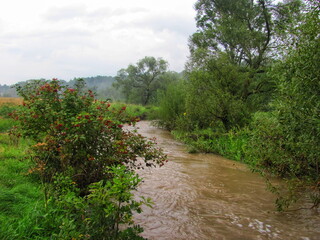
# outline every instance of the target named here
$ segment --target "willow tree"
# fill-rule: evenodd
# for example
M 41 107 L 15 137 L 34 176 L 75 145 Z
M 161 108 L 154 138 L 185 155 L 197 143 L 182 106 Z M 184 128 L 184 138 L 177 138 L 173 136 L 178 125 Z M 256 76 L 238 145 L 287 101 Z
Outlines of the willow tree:
M 162 78 L 160 77 L 167 71 L 168 63 L 164 60 L 160 58 L 157 59 L 153 57 L 145 57 L 137 62 L 135 65 L 131 64 L 125 69 L 121 69 L 115 77 L 116 81 L 113 85 L 117 88 L 120 88 L 125 97 L 127 102 L 131 102 L 145 105 L 150 103 L 155 97 L 156 91 L 160 87 Z
M 273 76 L 276 83 L 277 90 L 273 102 L 273 107 L 274 111 L 267 115 L 259 116 L 255 122 L 253 136 L 248 145 L 247 150 L 260 167 L 279 176 L 286 177 L 290 185 L 284 192 L 276 191 L 279 195 L 277 203 L 279 209 L 283 209 L 301 197 L 309 196 L 313 204 L 312 208 L 320 206 L 320 158 L 319 158 L 320 146 L 320 38 L 319 34 L 320 30 L 320 2 L 317 0 L 309 0 L 306 11 L 301 23 L 292 34 L 291 44 L 287 45 L 287 56 L 281 61 L 273 67 Z M 310 187 L 307 192 L 301 191 L 306 187 Z M 288 188 L 290 191 L 288 195 Z
M 274 51 L 273 50 L 277 43 L 276 39 L 279 38 L 280 32 L 285 32 L 290 26 L 295 25 L 295 21 L 298 21 L 302 4 L 300 0 L 290 0 L 283 3 L 274 4 L 269 0 L 198 0 L 194 6 L 197 12 L 196 21 L 198 30 L 190 37 L 190 50 L 194 61 L 200 60 L 196 57 L 205 54 L 206 56 L 215 55 L 221 51 L 226 52 L 233 63 L 240 65 L 245 65 L 254 69 L 258 69 L 265 64 Z
M 275 86 L 270 77 L 266 74 L 271 64 L 279 54 L 276 50 L 280 44 L 284 42 L 284 37 L 289 28 L 297 24 L 295 19 L 289 17 L 293 14 L 299 16 L 302 3 L 298 0 L 290 0 L 283 3 L 274 4 L 268 0 L 199 0 L 195 3 L 197 30 L 190 38 L 190 58 L 187 64 L 187 69 L 190 75 L 191 88 L 195 88 L 193 92 L 199 92 L 201 84 L 191 84 L 195 81 L 200 81 L 194 78 L 193 71 L 202 71 L 210 73 L 210 77 L 203 78 L 215 85 L 214 90 L 208 87 L 201 90 L 202 94 L 198 96 L 189 95 L 186 103 L 193 107 L 201 108 L 201 106 L 194 106 L 195 98 L 204 98 L 196 100 L 200 103 L 208 101 L 208 96 L 215 99 L 206 109 L 212 113 L 210 117 L 217 120 L 222 119 L 229 129 L 235 125 L 230 123 L 229 119 L 235 119 L 239 122 L 247 122 L 240 116 L 247 117 L 237 111 L 232 104 L 236 102 L 250 112 L 268 110 L 268 104 Z M 226 96 L 234 101 L 223 101 L 217 100 L 226 98 Z M 232 84 L 228 87 L 223 87 L 231 80 Z M 196 120 L 202 117 L 197 115 Z M 232 77 L 229 76 L 232 71 Z

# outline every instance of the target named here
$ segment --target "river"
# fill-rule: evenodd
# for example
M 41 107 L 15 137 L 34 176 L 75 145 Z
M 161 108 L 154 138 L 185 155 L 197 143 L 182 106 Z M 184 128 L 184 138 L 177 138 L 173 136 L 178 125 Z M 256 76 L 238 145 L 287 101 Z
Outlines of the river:
M 263 239 L 320 239 L 320 216 L 318 210 L 301 210 L 283 213 L 276 212 L 274 202 L 276 197 L 266 189 L 266 184 L 259 174 L 253 173 L 244 165 L 212 154 L 189 154 L 185 145 L 173 139 L 169 132 L 152 126 L 146 120 L 137 124 L 139 133 L 149 138 L 156 137 L 158 144 L 168 156 L 169 162 L 162 167 L 144 169 L 137 172 L 145 179 L 138 189 L 138 195 L 152 198 L 154 204 L 153 208 L 144 207 L 142 214 L 135 215 L 135 222 L 143 227 L 144 231 L 141 235 L 149 239 L 166 239 L 170 240 L 187 239 L 197 240 L 202 239 L 234 239 L 238 240 Z

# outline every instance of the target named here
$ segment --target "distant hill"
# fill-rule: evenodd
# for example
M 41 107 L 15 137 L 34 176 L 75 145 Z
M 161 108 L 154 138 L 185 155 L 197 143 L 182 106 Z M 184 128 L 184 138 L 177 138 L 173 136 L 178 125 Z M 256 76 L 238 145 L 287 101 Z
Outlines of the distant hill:
M 96 93 L 99 98 L 107 99 L 111 99 L 115 101 L 121 100 L 122 99 L 121 94 L 117 90 L 112 87 L 112 83 L 115 81 L 114 77 L 110 76 L 97 76 L 93 77 L 87 77 L 81 78 L 85 80 L 87 88 L 92 90 Z M 0 85 L 0 97 L 16 97 L 18 96 L 15 90 L 16 89 L 11 86 L 5 85 Z M 77 78 L 75 78 L 69 81 L 64 81 L 66 85 L 73 86 L 76 81 Z M 27 80 L 27 81 L 17 83 L 22 85 L 26 83 L 26 82 L 31 80 Z
M 112 84 L 115 80 L 115 78 L 111 76 L 98 76 L 94 77 L 87 77 L 83 78 L 85 81 L 87 88 L 93 90 L 96 94 L 98 98 L 103 99 L 109 99 L 115 101 L 119 101 L 123 100 L 121 93 L 116 89 L 112 87 Z M 66 83 L 71 86 L 75 83 L 76 79 L 70 81 Z
M 84 79 L 88 88 L 93 89 L 93 88 L 97 89 L 111 87 L 113 82 L 115 81 L 114 77 L 110 76 L 98 76 L 94 77 L 85 77 L 81 79 Z M 77 79 L 72 79 L 74 80 L 70 80 L 67 84 L 73 85 L 76 80 Z
M 17 94 L 15 89 L 10 86 L 6 85 L 1 85 L 0 83 L 0 97 L 17 97 Z

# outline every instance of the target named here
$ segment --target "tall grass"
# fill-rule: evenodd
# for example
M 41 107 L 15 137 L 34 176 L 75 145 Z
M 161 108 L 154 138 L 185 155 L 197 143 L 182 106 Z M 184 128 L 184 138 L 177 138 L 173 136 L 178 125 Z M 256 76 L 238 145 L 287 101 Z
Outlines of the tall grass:
M 0 133 L 4 133 L 6 132 L 14 126 L 15 122 L 14 120 L 10 119 L 2 119 L 0 116 Z
M 14 146 L 11 142 L 10 137 L 6 134 L 0 134 L 0 239 L 6 240 L 13 239 L 34 239 L 32 236 L 35 231 L 37 231 L 37 218 L 42 215 L 38 213 L 44 211 L 44 206 L 41 188 L 37 180 L 28 174 L 28 170 L 30 167 L 30 162 L 25 156 L 25 150 L 30 143 L 26 140 L 21 140 L 19 146 Z
M 0 104 L 0 133 L 4 133 L 6 132 L 14 126 L 15 122 L 14 120 L 9 117 L 9 114 L 14 111 L 17 107 L 17 105 L 13 103 L 9 103 L 7 102 L 5 103 Z M 0 98 L 0 100 L 4 101 L 4 98 Z
M 172 131 L 173 135 L 178 139 L 183 141 L 189 145 L 189 152 L 193 153 L 196 152 L 200 152 L 213 153 L 221 155 L 227 158 L 241 162 L 245 162 L 250 164 L 250 162 L 247 162 L 245 157 L 246 153 L 246 149 L 248 142 L 250 138 L 250 134 L 249 130 L 244 128 L 240 130 L 232 130 L 226 133 L 215 132 L 215 131 L 211 129 L 197 130 L 191 132 L 181 131 Z

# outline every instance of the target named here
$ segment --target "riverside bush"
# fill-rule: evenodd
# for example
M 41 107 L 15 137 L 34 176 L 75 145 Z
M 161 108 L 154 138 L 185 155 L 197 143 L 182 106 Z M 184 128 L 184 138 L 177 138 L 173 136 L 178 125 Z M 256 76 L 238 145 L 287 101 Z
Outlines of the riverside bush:
M 174 82 L 170 83 L 165 89 L 161 91 L 159 89 L 158 94 L 159 108 L 157 112 L 158 125 L 165 128 L 169 130 L 175 129 L 179 129 L 184 128 L 184 125 L 186 125 L 185 112 L 185 89 L 184 82 L 181 80 Z
M 22 105 L 10 116 L 21 124 L 14 128 L 11 134 L 17 137 L 27 137 L 36 143 L 30 149 L 30 156 L 33 166 L 28 172 L 39 177 L 44 187 L 46 214 L 42 217 L 43 227 L 36 233 L 38 237 L 46 236 L 57 239 L 141 239 L 137 234 L 143 230 L 139 227 L 133 227 L 132 212 L 141 212 L 140 205 L 145 204 L 149 205 L 149 200 L 135 201 L 131 192 L 140 181 L 138 177 L 133 175 L 130 169 L 162 165 L 166 158 L 160 149 L 156 148 L 154 141 L 148 140 L 135 132 L 125 130 L 124 124 L 133 125 L 137 122 L 137 117 L 131 117 L 125 114 L 126 107 L 111 110 L 109 101 L 97 101 L 92 91 L 84 91 L 84 84 L 80 80 L 73 89 L 62 85 L 56 78 L 51 81 L 36 81 L 30 82 L 24 87 L 17 86 L 17 91 L 23 99 Z M 111 167 L 110 171 L 106 170 Z
M 118 110 L 110 110 L 110 103 L 106 101 L 99 101 L 95 99 L 92 91 L 83 92 L 83 82 L 79 82 L 74 89 L 61 85 L 58 80 L 42 82 L 33 82 L 22 88 L 18 87 L 17 91 L 24 99 L 23 105 L 11 116 L 22 124 L 15 130 L 15 134 L 31 138 L 37 142 L 32 148 L 32 158 L 35 164 L 34 170 L 40 174 L 45 182 L 51 182 L 54 175 L 63 172 L 70 175 L 80 189 L 85 193 L 89 184 L 100 181 L 106 177 L 105 167 L 120 164 L 126 164 L 131 167 L 138 167 L 142 165 L 137 160 L 138 156 L 143 158 L 148 166 L 155 166 L 155 164 L 162 164 L 165 159 L 164 155 L 154 147 L 155 143 L 147 140 L 140 135 L 123 129 L 124 124 L 134 125 L 137 118 L 129 118 L 124 114 L 125 106 Z
M 250 162 L 245 157 L 247 150 L 246 150 L 250 135 L 250 131 L 246 128 L 240 129 L 233 129 L 226 133 L 221 132 L 208 128 L 209 129 L 197 130 L 191 132 L 177 131 L 176 130 L 172 132 L 175 137 L 187 143 L 190 147 L 189 152 L 198 152 L 213 153 L 221 155 L 227 158 L 241 162 L 245 162 L 254 165 Z
M 62 174 L 57 174 L 51 187 L 51 192 L 47 208 L 47 213 L 42 217 L 40 228 L 51 231 L 39 231 L 42 237 L 46 236 L 55 239 L 104 239 L 108 240 L 119 239 L 144 239 L 138 235 L 143 229 L 134 223 L 132 219 L 134 211 L 140 213 L 142 204 L 150 205 L 150 200 L 142 198 L 140 201 L 135 200 L 132 191 L 136 189 L 141 180 L 138 175 L 122 166 L 115 166 L 107 169 L 107 174 L 111 174 L 114 178 L 93 183 L 89 186 L 89 194 L 85 197 L 80 196 L 81 191 L 72 180 L 71 178 Z M 120 228 L 121 224 L 126 224 L 126 228 Z

